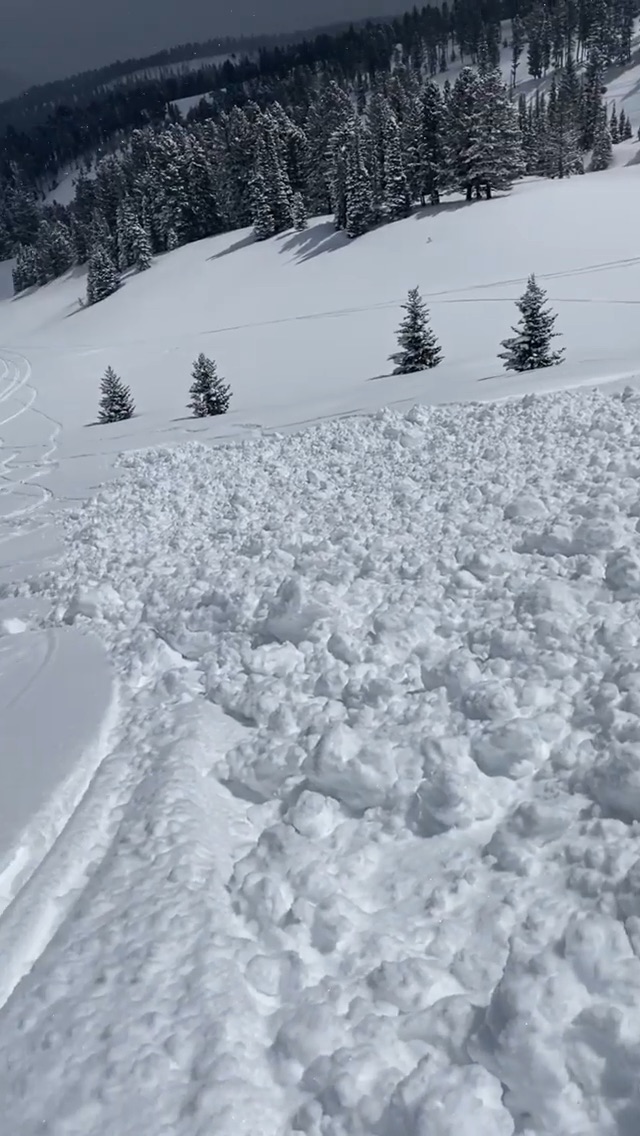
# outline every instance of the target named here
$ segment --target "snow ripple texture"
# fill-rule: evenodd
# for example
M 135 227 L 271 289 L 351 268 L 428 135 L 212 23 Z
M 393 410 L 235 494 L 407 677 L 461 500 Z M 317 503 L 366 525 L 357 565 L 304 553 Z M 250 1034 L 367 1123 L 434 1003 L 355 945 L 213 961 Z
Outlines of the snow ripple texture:
M 284 1136 L 291 1131 L 323 1136 L 636 1136 L 640 1120 L 640 399 L 628 390 L 614 395 L 584 392 L 486 405 L 424 409 L 328 423 L 294 437 L 271 436 L 221 448 L 190 447 L 128 454 L 119 480 L 69 520 L 66 566 L 36 585 L 56 598 L 58 621 L 86 623 L 104 639 L 120 671 L 125 711 L 120 744 L 101 769 L 105 816 L 93 851 L 85 831 L 86 874 L 53 938 L 0 1015 L 0 1089 L 4 1130 L 27 1136 Z

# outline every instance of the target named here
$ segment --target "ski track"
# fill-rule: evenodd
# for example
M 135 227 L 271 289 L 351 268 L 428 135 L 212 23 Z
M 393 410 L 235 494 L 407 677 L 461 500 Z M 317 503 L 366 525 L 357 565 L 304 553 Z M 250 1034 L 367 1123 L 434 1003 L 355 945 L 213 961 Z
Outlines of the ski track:
M 31 365 L 24 356 L 0 347 L 0 382 L 7 383 L 0 391 L 0 415 L 5 405 L 17 401 L 18 407 L 0 420 L 0 430 L 28 414 L 36 415 L 47 424 L 48 434 L 44 442 L 24 446 L 9 444 L 10 453 L 0 461 L 0 498 L 14 495 L 29 497 L 30 503 L 0 515 L 0 531 L 2 543 L 14 535 L 8 523 L 28 519 L 55 495 L 46 486 L 32 484 L 58 465 L 55 457 L 58 447 L 58 439 L 62 429 L 61 423 L 36 406 L 38 391 L 31 383 Z M 35 459 L 20 459 L 21 450 L 35 448 L 41 451 Z M 32 489 L 37 489 L 39 495 L 33 500 Z M 6 444 L 3 439 L 0 443 L 3 449 Z M 23 468 L 31 472 L 22 472 Z

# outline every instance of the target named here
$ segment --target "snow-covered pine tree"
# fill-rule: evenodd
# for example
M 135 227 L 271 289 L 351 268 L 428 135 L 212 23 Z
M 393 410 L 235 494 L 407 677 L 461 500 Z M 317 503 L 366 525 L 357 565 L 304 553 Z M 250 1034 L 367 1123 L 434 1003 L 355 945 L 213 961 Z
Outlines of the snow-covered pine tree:
M 47 237 L 48 253 L 53 277 L 57 278 L 66 272 L 72 267 L 74 260 L 74 249 L 70 230 L 60 221 L 54 221 L 49 225 Z
M 525 292 L 515 304 L 522 315 L 518 326 L 513 328 L 515 335 L 504 340 L 501 345 L 505 350 L 498 355 L 504 362 L 505 369 L 519 372 L 549 367 L 563 362 L 564 350 L 551 351 L 551 340 L 559 334 L 553 330 L 557 316 L 545 307 L 546 301 L 546 292 L 537 283 L 533 274 L 529 278 Z
M 256 240 L 261 241 L 273 236 L 276 230 L 275 223 L 268 199 L 264 175 L 257 169 L 252 178 L 252 200 L 251 204 L 254 233 Z
M 522 175 L 525 169 L 521 134 L 519 130 L 517 108 L 510 98 L 500 72 L 496 69 L 487 69 L 481 77 L 472 130 L 472 140 L 468 148 L 466 157 L 468 177 L 477 190 L 484 189 L 489 199 L 492 189 L 510 189 L 514 178 Z
M 346 196 L 346 233 L 349 238 L 356 238 L 366 232 L 371 225 L 373 213 L 372 196 L 372 183 L 365 159 L 366 146 L 360 119 L 354 122 L 347 145 Z
M 632 136 L 632 129 L 630 134 L 630 124 L 623 108 L 621 107 L 618 118 L 618 128 L 619 140 L 622 141 Z
M 108 253 L 102 246 L 98 246 L 94 251 L 89 261 L 87 277 L 87 302 L 90 306 L 102 300 L 116 291 L 119 286 L 119 277 L 115 266 Z
M 453 87 L 446 106 L 446 136 L 451 158 L 452 185 L 466 193 L 468 201 L 472 198 L 474 186 L 471 165 L 471 151 L 477 140 L 477 118 L 481 84 L 481 78 L 471 67 L 464 67 L 460 72 Z
M 622 133 L 622 139 L 626 141 L 633 139 L 633 128 L 630 119 L 627 114 L 625 117 L 624 131 Z
M 266 113 L 263 117 L 265 124 L 265 161 L 262 168 L 267 187 L 269 202 L 276 226 L 276 231 L 280 232 L 290 228 L 293 222 L 292 211 L 292 200 L 293 194 L 286 167 L 286 159 L 284 146 L 278 132 L 277 124 L 272 114 Z
M 445 140 L 445 106 L 440 88 L 434 82 L 428 82 L 424 87 L 421 98 L 421 128 L 419 144 L 419 195 L 422 205 L 428 199 L 431 205 L 438 205 L 440 201 L 440 194 L 447 189 L 450 176 L 448 153 Z
M 231 395 L 230 388 L 218 374 L 215 362 L 200 353 L 194 364 L 192 374 L 193 382 L 190 388 L 191 397 L 189 407 L 195 417 L 202 417 L 220 415 L 226 413 L 228 409 Z
M 329 149 L 330 159 L 330 175 L 331 199 L 335 226 L 337 230 L 345 229 L 347 222 L 347 160 L 349 144 L 354 123 L 350 121 L 335 132 L 330 141 Z
M 151 241 L 148 233 L 140 222 L 136 221 L 132 226 L 131 231 L 131 253 L 134 266 L 138 272 L 146 271 L 151 267 L 152 261 L 152 250 Z
M 582 150 L 589 150 L 593 148 L 595 135 L 603 102 L 603 66 L 601 54 L 597 48 L 593 48 L 590 52 L 584 75 L 580 104 L 580 145 Z
M 591 165 L 591 170 L 595 172 L 605 170 L 610 166 L 613 156 L 611 136 L 607 119 L 607 114 L 606 109 L 603 105 L 601 109 L 594 137 Z
M 125 272 L 133 262 L 131 243 L 131 233 L 135 219 L 132 208 L 132 203 L 128 198 L 119 203 L 117 214 L 116 244 L 117 250 L 117 268 L 120 273 Z
M 320 91 L 318 95 L 310 105 L 304 126 L 307 143 L 306 157 L 307 161 L 307 201 L 312 214 L 326 213 L 333 209 L 334 203 L 332 194 L 333 161 L 331 140 L 335 133 L 353 117 L 353 104 L 348 94 L 340 88 L 335 80 L 330 80 Z
M 102 425 L 126 420 L 132 417 L 136 409 L 129 389 L 115 372 L 110 365 L 101 380 L 101 398 L 99 406 L 99 421 Z
M 442 351 L 434 333 L 429 324 L 429 314 L 419 292 L 418 286 L 409 290 L 407 302 L 401 306 L 406 313 L 398 329 L 397 336 L 399 350 L 388 357 L 395 363 L 394 374 L 409 374 L 437 366 L 442 361 Z
M 612 107 L 611 115 L 609 123 L 609 127 L 611 138 L 613 145 L 617 145 L 620 141 L 620 134 L 616 106 L 615 102 Z
M 302 231 L 307 228 L 308 222 L 306 208 L 303 196 L 300 191 L 296 191 L 293 195 L 292 204 L 293 227 L 298 231 Z
M 16 294 L 38 283 L 38 272 L 37 253 L 35 248 L 30 245 L 25 246 L 20 245 L 17 252 L 15 265 L 12 274 L 13 278 L 14 290 Z
M 516 15 L 511 19 L 511 32 L 512 60 L 510 76 L 510 83 L 512 91 L 515 88 L 517 79 L 517 73 L 521 56 L 523 52 L 526 38 L 526 32 L 524 23 L 520 16 Z
M 407 177 L 404 169 L 399 127 L 395 116 L 389 106 L 384 127 L 384 176 L 383 209 L 384 215 L 390 220 L 394 220 L 408 215 L 411 203 Z
M 545 135 L 545 148 L 544 163 L 547 176 L 563 178 L 579 173 L 585 173 L 580 153 L 577 127 L 571 109 L 559 95 L 555 75 L 552 80 L 547 107 L 547 121 Z

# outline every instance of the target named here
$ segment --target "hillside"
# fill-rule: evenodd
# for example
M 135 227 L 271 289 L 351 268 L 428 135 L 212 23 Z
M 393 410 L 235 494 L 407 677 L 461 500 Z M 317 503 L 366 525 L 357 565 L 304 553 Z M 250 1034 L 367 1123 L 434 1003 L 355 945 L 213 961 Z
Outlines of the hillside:
M 133 1136 L 218 1134 L 352 1136 L 627 1136 L 640 1128 L 636 1076 L 640 979 L 637 894 L 637 652 L 640 641 L 638 497 L 640 256 L 633 228 L 640 177 L 635 143 L 622 143 L 614 170 L 558 182 L 527 179 L 489 201 L 451 199 L 349 242 L 326 217 L 258 244 L 247 230 L 210 238 L 165 254 L 95 307 L 81 308 L 84 269 L 13 299 L 7 263 L 0 311 L 0 801 L 0 1092 L 7 1131 Z M 496 356 L 530 272 L 547 288 L 568 357 L 562 366 L 520 377 L 503 370 Z M 389 360 L 407 288 L 420 285 L 446 358 L 433 372 L 391 378 Z M 215 358 L 234 393 L 228 416 L 202 421 L 186 416 L 191 363 L 200 350 Z M 116 426 L 95 426 L 101 374 L 110 363 L 132 389 L 137 416 Z

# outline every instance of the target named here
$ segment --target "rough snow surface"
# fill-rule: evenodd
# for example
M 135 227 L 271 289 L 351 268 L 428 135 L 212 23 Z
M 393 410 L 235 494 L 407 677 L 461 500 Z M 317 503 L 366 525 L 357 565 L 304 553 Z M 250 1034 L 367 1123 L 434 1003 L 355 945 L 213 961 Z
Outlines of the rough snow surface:
M 64 835 L 31 881 L 30 912 L 39 894 L 60 896 L 54 933 L 0 1015 L 0 1095 L 7 1132 L 93 1136 L 279 1136 L 298 1131 L 318 1136 L 627 1136 L 640 1130 L 640 843 L 640 532 L 640 400 L 631 389 L 611 396 L 588 391 L 453 408 L 421 408 L 323 424 L 308 432 L 209 449 L 199 445 L 125 456 L 121 478 L 67 518 L 67 554 L 58 568 L 31 585 L 53 605 L 46 626 L 95 632 L 108 650 L 120 678 L 122 707 L 117 736 Z M 0 921 L 0 942 L 20 942 L 20 910 Z

